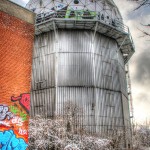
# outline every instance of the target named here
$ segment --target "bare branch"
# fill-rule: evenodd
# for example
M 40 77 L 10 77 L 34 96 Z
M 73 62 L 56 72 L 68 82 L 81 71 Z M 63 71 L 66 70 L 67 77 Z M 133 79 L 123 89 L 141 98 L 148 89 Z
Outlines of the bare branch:
M 140 37 L 150 36 L 150 33 L 149 33 L 144 30 L 142 30 L 138 28 L 138 30 L 140 30 L 144 35 Z
M 134 9 L 134 11 L 140 9 L 141 7 L 150 6 L 150 0 L 137 0 L 137 3 L 140 5 L 138 7 Z
M 146 24 L 146 25 L 141 23 L 141 25 L 146 27 L 150 27 L 150 24 Z

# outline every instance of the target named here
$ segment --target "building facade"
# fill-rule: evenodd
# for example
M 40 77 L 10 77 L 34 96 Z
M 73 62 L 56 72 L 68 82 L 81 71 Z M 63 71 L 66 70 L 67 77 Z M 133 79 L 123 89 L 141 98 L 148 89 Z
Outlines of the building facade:
M 30 0 L 26 7 L 37 13 L 35 42 L 34 47 L 32 76 L 31 107 L 31 117 L 41 113 L 46 117 L 52 117 L 55 115 L 67 116 L 71 108 L 67 107 L 68 103 L 76 108 L 76 116 L 74 120 L 74 126 L 83 128 L 87 130 L 91 133 L 99 133 L 102 135 L 111 135 L 114 129 L 127 130 L 130 132 L 130 118 L 129 103 L 127 87 L 125 65 L 131 57 L 134 52 L 134 47 L 130 33 L 129 28 L 123 24 L 122 18 L 118 9 L 112 0 L 86 0 L 59 0 L 55 1 L 49 0 L 44 1 L 40 0 Z

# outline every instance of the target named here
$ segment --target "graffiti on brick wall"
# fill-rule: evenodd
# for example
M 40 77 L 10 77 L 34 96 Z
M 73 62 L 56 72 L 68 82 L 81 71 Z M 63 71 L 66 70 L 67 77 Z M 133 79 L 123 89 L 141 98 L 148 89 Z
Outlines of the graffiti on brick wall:
M 14 106 L 11 106 L 9 107 L 5 105 L 0 105 L 0 125 L 3 125 L 9 127 L 12 125 L 12 126 L 16 125 L 17 126 L 23 126 L 23 123 L 26 119 L 27 121 L 27 114 L 26 114 L 18 109 L 17 106 L 15 109 Z
M 13 114 L 9 111 L 9 107 L 8 106 L 0 105 L 0 121 L 2 121 L 6 119 L 10 120 L 11 119 L 13 118 Z
M 26 113 L 18 108 L 17 104 L 15 104 L 10 106 L 9 107 L 11 112 L 15 115 L 17 114 L 21 117 L 23 121 L 26 121 L 27 119 L 27 113 Z
M 11 97 L 11 100 L 14 102 L 19 101 L 20 105 L 29 113 L 30 105 L 30 94 L 21 94 L 20 96 L 16 97 Z
M 27 148 L 28 136 L 28 126 L 27 126 L 29 118 L 29 113 L 28 115 L 29 110 L 30 98 L 30 94 L 22 94 L 18 97 L 11 97 L 10 99 L 10 103 L 9 105 L 3 104 L 0 105 L 0 147 L 5 150 L 17 149 L 19 146 L 19 150 L 25 150 L 26 146 Z M 11 138 L 6 140 L 7 139 L 2 139 L 7 136 L 5 135 L 11 135 Z M 24 145 L 24 147 L 20 147 L 20 145 Z M 16 146 L 17 147 L 13 147 L 13 145 L 16 145 Z M 21 138 L 16 138 L 16 137 L 20 137 Z M 7 143 L 9 140 L 9 144 Z M 18 146 L 16 144 L 18 143 Z M 10 149 L 7 148 L 9 147 Z
M 28 133 L 29 132 L 25 129 L 21 128 L 19 128 L 19 134 L 22 135 L 27 135 Z
M 23 122 L 25 121 L 21 120 L 23 119 L 17 116 L 15 116 L 11 121 L 11 123 L 16 125 L 17 126 L 23 126 Z
M 7 130 L 3 132 L 0 132 L 0 146 L 2 149 L 3 150 L 25 150 L 27 147 L 28 146 L 24 140 L 25 139 L 19 138 L 17 138 L 16 135 L 15 135 L 13 130 Z
M 17 116 L 15 116 L 9 121 L 0 121 L 0 125 L 3 125 L 9 127 L 19 126 L 23 126 L 24 121 L 22 120 L 23 119 Z

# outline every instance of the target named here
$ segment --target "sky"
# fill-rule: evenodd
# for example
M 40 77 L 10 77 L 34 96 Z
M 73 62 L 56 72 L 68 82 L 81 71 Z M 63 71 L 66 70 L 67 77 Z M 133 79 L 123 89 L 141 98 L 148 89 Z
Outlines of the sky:
M 130 72 L 132 87 L 132 91 L 134 111 L 134 115 L 135 121 L 139 122 L 143 122 L 150 121 L 150 94 L 149 89 L 150 91 L 150 36 L 144 37 L 143 38 L 143 33 L 139 30 L 144 30 L 150 33 L 150 31 L 149 27 L 143 27 L 142 24 L 150 24 L 150 6 L 148 7 L 144 7 L 136 11 L 135 12 L 135 7 L 136 9 L 138 5 L 135 1 L 129 0 L 114 0 L 120 11 L 123 17 L 124 21 L 125 24 L 129 26 L 134 42 L 135 46 L 135 52 L 129 63 L 130 65 Z
M 135 46 L 135 53 L 129 62 L 130 68 L 130 72 L 132 87 L 133 104 L 134 110 L 134 120 L 139 123 L 144 123 L 142 122 L 150 121 L 150 70 L 150 36 L 145 37 L 145 35 L 143 38 L 143 33 L 139 30 L 144 30 L 148 32 L 150 32 L 150 27 L 143 27 L 142 24 L 150 24 L 150 6 L 148 7 L 144 7 L 140 9 L 135 11 L 135 9 L 138 5 L 136 1 L 132 0 L 114 0 L 120 11 L 124 20 L 124 23 L 128 26 L 129 26 L 134 42 Z M 25 6 L 29 0 L 11 0 L 14 2 L 20 5 Z

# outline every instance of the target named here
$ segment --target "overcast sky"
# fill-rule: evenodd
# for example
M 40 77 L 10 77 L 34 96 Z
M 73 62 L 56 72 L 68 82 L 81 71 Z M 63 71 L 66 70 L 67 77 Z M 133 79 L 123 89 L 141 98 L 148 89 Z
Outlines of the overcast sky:
M 139 31 L 143 29 L 143 26 L 140 24 L 150 24 L 150 7 L 144 7 L 137 11 L 133 10 L 137 7 L 137 3 L 135 1 L 133 2 L 130 0 L 114 0 L 120 10 L 124 20 L 124 23 L 129 26 L 135 45 L 135 49 L 136 51 L 130 61 L 130 71 L 132 86 L 132 90 L 134 106 L 134 111 L 135 119 L 138 121 L 143 121 L 150 120 L 150 91 L 149 93 L 150 87 L 150 37 L 141 37 L 144 35 Z M 149 32 L 149 28 L 145 28 L 146 31 Z
M 145 119 L 150 120 L 150 69 L 150 37 L 142 37 L 143 34 L 141 33 L 139 29 L 142 29 L 141 23 L 143 24 L 150 23 L 150 7 L 146 7 L 139 10 L 138 11 L 134 11 L 134 10 L 137 6 L 137 2 L 130 0 L 114 0 L 118 7 L 123 17 L 124 21 L 125 24 L 128 25 L 132 34 L 133 38 L 135 44 L 136 52 L 133 56 L 130 61 L 130 72 L 132 84 L 132 90 L 134 106 L 134 112 L 135 120 L 138 122 L 146 121 L 147 120 Z M 25 6 L 28 1 L 29 0 L 11 0 L 18 4 Z M 145 29 L 148 31 L 149 28 Z

